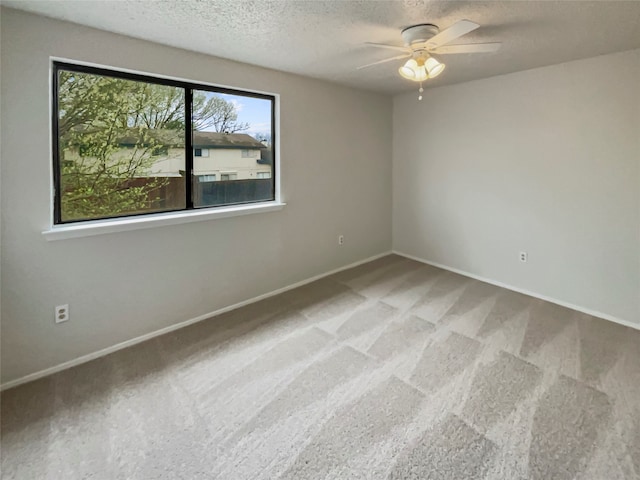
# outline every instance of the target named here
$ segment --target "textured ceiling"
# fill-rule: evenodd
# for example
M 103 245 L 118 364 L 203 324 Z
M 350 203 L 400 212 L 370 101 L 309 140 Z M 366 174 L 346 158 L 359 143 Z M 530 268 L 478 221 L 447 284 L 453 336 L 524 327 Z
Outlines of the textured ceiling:
M 416 23 L 433 23 L 444 29 L 461 18 L 479 23 L 482 27 L 452 43 L 504 42 L 498 53 L 451 55 L 439 57 L 448 66 L 442 75 L 430 82 L 435 87 L 640 47 L 640 1 L 445 1 L 411 0 L 388 1 L 308 0 L 303 1 L 179 0 L 100 0 L 2 1 L 3 5 L 134 37 L 243 62 L 332 81 L 360 88 L 388 93 L 395 93 L 415 89 L 416 85 L 397 75 L 400 60 L 356 71 L 355 67 L 393 56 L 396 52 L 367 47 L 364 42 L 401 44 L 400 29 Z

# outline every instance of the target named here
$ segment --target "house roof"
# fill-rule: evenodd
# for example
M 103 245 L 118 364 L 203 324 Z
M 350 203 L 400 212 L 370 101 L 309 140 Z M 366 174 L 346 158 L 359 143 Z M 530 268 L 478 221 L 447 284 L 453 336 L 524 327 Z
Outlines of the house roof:
M 178 147 L 184 145 L 184 133 L 180 131 L 165 129 L 143 129 L 139 130 L 134 128 L 127 129 L 127 133 L 116 140 L 119 145 L 135 146 L 133 145 L 143 145 L 151 143 L 169 147 Z
M 241 148 L 245 149 L 249 148 L 254 149 L 262 149 L 266 148 L 264 144 L 247 134 L 232 133 L 204 132 L 195 131 L 193 134 L 193 147 L 218 148 Z
M 263 149 L 267 147 L 256 139 L 247 134 L 233 133 L 203 132 L 194 131 L 192 143 L 194 148 L 220 148 L 229 149 L 233 148 L 244 149 Z M 140 132 L 131 128 L 128 134 L 119 138 L 117 142 L 121 145 L 133 145 L 145 143 L 143 139 L 147 135 L 164 146 L 181 146 L 183 143 L 183 132 L 174 130 L 159 129 Z

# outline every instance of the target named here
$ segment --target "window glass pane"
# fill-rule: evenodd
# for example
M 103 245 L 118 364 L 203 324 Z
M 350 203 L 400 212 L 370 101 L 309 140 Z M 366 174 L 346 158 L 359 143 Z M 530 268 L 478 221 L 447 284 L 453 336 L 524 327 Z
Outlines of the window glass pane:
M 193 90 L 193 98 L 192 139 L 194 151 L 200 150 L 204 153 L 200 156 L 194 156 L 194 179 L 216 173 L 220 181 L 212 182 L 194 181 L 193 186 L 194 207 L 200 207 L 235 204 L 274 200 L 272 117 L 273 101 L 269 99 L 199 90 Z
M 215 174 L 212 174 L 208 175 L 200 175 L 197 177 L 199 182 L 211 182 L 216 181 L 216 176 Z
M 185 96 L 183 88 L 60 69 L 58 73 L 57 111 L 58 115 L 58 177 L 60 181 L 60 208 L 59 217 L 61 222 L 85 220 L 181 209 L 186 208 L 185 182 L 185 152 L 184 129 Z

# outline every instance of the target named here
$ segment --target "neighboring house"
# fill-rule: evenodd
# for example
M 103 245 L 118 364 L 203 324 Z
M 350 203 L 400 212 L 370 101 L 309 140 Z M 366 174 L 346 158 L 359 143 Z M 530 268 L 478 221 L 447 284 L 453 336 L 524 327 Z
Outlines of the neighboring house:
M 194 175 L 199 182 L 206 182 L 232 180 L 263 179 L 271 178 L 271 162 L 263 160 L 263 152 L 269 148 L 264 144 L 247 134 L 207 132 L 194 132 L 193 137 L 194 161 Z M 150 176 L 165 176 L 170 177 L 179 175 L 184 168 L 184 158 L 183 149 L 169 144 L 165 151 L 160 152 L 158 160 L 150 167 Z
M 193 132 L 194 176 L 201 182 L 232 180 L 263 179 L 271 178 L 272 174 L 271 148 L 247 134 L 207 132 Z M 153 130 L 151 136 L 154 148 L 146 147 L 137 135 L 129 135 L 121 137 L 117 141 L 122 151 L 111 155 L 113 161 L 129 160 L 131 156 L 130 151 L 135 148 L 150 148 L 153 162 L 146 172 L 140 172 L 139 177 L 181 177 L 184 172 L 184 151 L 182 136 L 171 130 Z M 83 154 L 74 150 L 66 150 L 63 158 L 67 161 L 79 161 Z
M 193 138 L 194 158 L 194 174 L 202 181 L 235 180 L 262 178 L 271 178 L 271 166 L 260 163 L 261 151 L 268 149 L 264 144 L 247 134 L 207 132 L 194 132 Z
M 211 205 L 273 199 L 272 170 L 273 159 L 272 148 L 247 134 L 207 132 L 192 132 L 194 179 L 193 198 L 196 205 Z M 140 168 L 128 182 L 129 186 L 141 186 L 158 179 L 166 179 L 156 190 L 150 201 L 155 207 L 162 208 L 172 207 L 174 203 L 179 204 L 184 196 L 184 181 L 185 159 L 183 134 L 174 130 L 146 130 L 142 133 L 131 128 L 129 134 L 117 138 L 118 149 L 110 155 L 110 164 L 127 166 L 138 161 L 143 162 L 146 167 Z M 95 158 L 90 157 L 75 149 L 65 149 L 63 162 L 94 162 Z

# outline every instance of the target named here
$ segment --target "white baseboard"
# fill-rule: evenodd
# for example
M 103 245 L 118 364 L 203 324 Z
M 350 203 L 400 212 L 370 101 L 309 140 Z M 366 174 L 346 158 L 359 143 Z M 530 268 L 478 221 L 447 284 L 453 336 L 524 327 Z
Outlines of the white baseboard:
M 523 294 L 549 302 L 583 313 L 619 324 L 633 329 L 640 330 L 640 324 L 625 320 L 600 312 L 559 300 L 534 292 L 470 273 L 459 269 L 420 258 L 416 256 L 393 250 L 392 253 L 401 256 L 429 265 L 446 270 L 490 284 Z
M 360 265 L 391 254 L 391 250 L 318 275 L 317 275 L 281 288 L 223 308 L 169 326 L 91 353 L 76 358 L 4 383 L 0 385 L 0 391 L 42 378 L 110 354 L 117 351 L 196 323 L 262 300 L 288 291 L 328 276 Z

